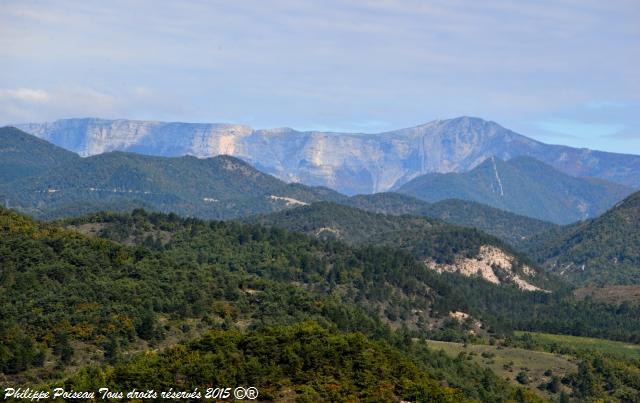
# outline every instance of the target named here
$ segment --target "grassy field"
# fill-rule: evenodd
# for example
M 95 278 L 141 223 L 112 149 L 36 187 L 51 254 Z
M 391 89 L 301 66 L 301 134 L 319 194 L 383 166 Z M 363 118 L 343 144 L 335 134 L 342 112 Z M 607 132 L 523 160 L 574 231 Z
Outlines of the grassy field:
M 520 372 L 525 372 L 529 378 L 529 383 L 525 386 L 544 396 L 549 397 L 548 393 L 537 388 L 538 384 L 550 382 L 550 376 L 545 375 L 546 371 L 551 370 L 553 375 L 561 377 L 569 373 L 577 372 L 577 365 L 568 357 L 550 353 L 516 348 L 502 347 L 487 345 L 477 345 L 469 344 L 465 347 L 462 343 L 447 342 L 428 340 L 427 345 L 431 348 L 444 350 L 449 356 L 457 356 L 462 352 L 466 353 L 467 357 L 479 364 L 488 367 L 499 376 L 517 384 L 516 377 Z
M 549 334 L 545 333 L 523 332 L 513 332 L 519 336 L 526 334 L 532 335 L 533 339 L 545 343 L 555 343 L 568 346 L 576 349 L 593 350 L 600 351 L 616 355 L 623 358 L 631 358 L 640 359 L 640 345 L 626 343 L 602 339 L 564 335 Z

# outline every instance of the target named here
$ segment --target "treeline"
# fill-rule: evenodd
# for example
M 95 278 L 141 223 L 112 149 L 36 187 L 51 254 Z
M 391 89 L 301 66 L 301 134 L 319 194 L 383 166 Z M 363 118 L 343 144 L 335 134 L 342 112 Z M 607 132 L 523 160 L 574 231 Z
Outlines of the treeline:
M 606 304 L 591 300 L 576 301 L 572 296 L 570 288 L 566 286 L 558 287 L 553 293 L 523 292 L 511 287 L 497 287 L 481 279 L 463 278 L 455 274 L 445 273 L 441 275 L 434 275 L 431 283 L 438 290 L 440 298 L 435 299 L 433 309 L 438 312 L 448 312 L 454 310 L 461 310 L 481 319 L 492 332 L 502 337 L 506 336 L 513 330 L 522 330 L 604 338 L 635 343 L 640 343 L 640 331 L 634 318 L 640 317 L 640 306 Z

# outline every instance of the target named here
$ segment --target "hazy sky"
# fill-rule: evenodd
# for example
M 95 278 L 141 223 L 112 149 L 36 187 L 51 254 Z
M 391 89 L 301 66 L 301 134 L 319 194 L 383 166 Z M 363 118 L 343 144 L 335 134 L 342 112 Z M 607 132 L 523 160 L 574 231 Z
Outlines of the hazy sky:
M 285 126 L 303 129 L 379 132 L 462 115 L 480 116 L 545 142 L 640 154 L 640 0 L 596 0 L 528 1 L 426 0 L 388 1 L 287 0 L 189 1 L 129 0 L 123 1 L 0 0 L 0 125 L 72 117 L 101 117 L 182 121 L 247 123 L 257 128 Z

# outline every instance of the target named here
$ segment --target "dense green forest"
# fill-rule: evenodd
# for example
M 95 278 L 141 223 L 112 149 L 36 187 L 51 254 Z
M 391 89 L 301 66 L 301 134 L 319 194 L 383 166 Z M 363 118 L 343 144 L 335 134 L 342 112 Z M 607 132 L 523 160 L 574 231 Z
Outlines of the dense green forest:
M 359 333 L 342 333 L 326 329 L 310 321 L 287 327 L 267 327 L 260 330 L 243 333 L 235 330 L 210 332 L 191 342 L 171 348 L 160 353 L 142 354 L 117 364 L 109 371 L 91 368 L 82 371 L 66 383 L 76 389 L 91 389 L 96 383 L 114 388 L 161 389 L 167 390 L 179 384 L 182 389 L 191 390 L 198 388 L 204 392 L 211 384 L 238 385 L 253 385 L 259 389 L 261 398 L 269 400 L 281 400 L 295 397 L 297 401 L 374 401 L 385 402 L 398 400 L 432 402 L 460 402 L 475 399 L 502 401 L 518 396 L 524 401 L 538 401 L 535 395 L 511 387 L 491 374 L 472 366 L 468 371 L 469 379 L 451 379 L 451 383 L 437 381 L 438 373 L 425 367 L 426 360 L 411 360 L 409 353 L 382 341 L 372 341 Z M 456 361 L 440 355 L 438 364 L 450 370 L 459 366 Z M 472 386 L 471 379 L 486 385 L 473 390 L 463 390 Z M 418 347 L 408 347 L 418 353 Z
M 117 225 L 103 227 L 104 235 L 127 239 L 138 246 L 128 246 L 100 238 L 92 238 L 49 224 L 38 224 L 25 217 L 2 210 L 2 294 L 0 304 L 2 316 L 0 369 L 18 380 L 57 378 L 65 375 L 65 368 L 83 366 L 90 363 L 117 363 L 130 351 L 166 345 L 170 339 L 189 337 L 209 329 L 260 329 L 266 326 L 291 324 L 310 319 L 342 331 L 359 331 L 383 343 L 406 344 L 378 316 L 359 307 L 354 298 L 342 294 L 340 287 L 353 282 L 345 274 L 329 273 L 330 284 L 318 278 L 317 270 L 328 270 L 327 262 L 312 259 L 289 262 L 297 256 L 286 254 L 292 244 L 292 250 L 343 254 L 355 264 L 365 264 L 369 258 L 340 244 L 318 242 L 306 237 L 275 230 L 224 223 L 181 219 L 173 215 L 151 215 L 139 210 L 132 216 L 100 216 L 99 223 L 112 222 Z M 516 391 L 479 368 L 462 367 L 452 361 L 447 361 L 448 372 L 441 372 L 440 379 L 455 385 L 471 397 L 487 392 L 496 399 Z M 422 393 L 434 384 L 421 375 L 410 393 Z M 484 378 L 488 391 L 472 385 Z M 457 391 L 437 391 L 444 396 Z
M 428 390 L 436 396 L 463 393 L 467 398 L 492 401 L 523 394 L 490 373 L 463 360 L 448 359 L 430 350 L 406 352 L 417 344 L 411 340 L 427 338 L 473 342 L 508 336 L 513 329 L 595 336 L 638 342 L 637 308 L 573 301 L 569 289 L 559 288 L 555 293 L 523 292 L 514 287 L 497 287 L 481 279 L 431 272 L 404 251 L 382 246 L 351 246 L 333 239 L 319 239 L 279 229 L 231 222 L 204 221 L 136 210 L 127 216 L 107 213 L 55 223 L 39 223 L 5 209 L 0 212 L 0 265 L 0 314 L 4 318 L 0 332 L 0 369 L 12 379 L 24 382 L 52 382 L 86 367 L 85 371 L 104 371 L 112 385 L 122 381 L 114 375 L 161 363 L 165 354 L 132 356 L 131 351 L 172 348 L 179 340 L 197 339 L 212 329 L 218 329 L 218 340 L 225 345 L 247 337 L 267 338 L 274 326 L 283 332 L 283 341 L 299 330 L 297 322 L 312 321 L 317 337 L 358 338 L 364 343 L 379 343 L 390 354 L 403 354 L 405 361 L 389 358 L 372 366 L 409 365 L 426 373 L 404 378 L 389 378 L 390 392 L 402 397 Z M 274 397 L 291 389 L 301 394 L 327 396 L 329 379 L 310 375 L 322 368 L 309 368 L 308 378 L 275 382 L 266 375 L 260 380 Z M 350 367 L 341 372 L 345 377 L 343 396 L 372 389 L 348 387 L 350 381 L 364 375 Z M 466 311 L 482 323 L 472 334 L 469 322 L 460 323 L 448 317 L 450 311 Z M 82 371 L 68 382 L 79 385 L 88 382 Z M 304 360 L 306 351 L 293 351 L 291 357 Z M 293 362 L 281 362 L 279 371 L 285 372 Z M 188 343 L 175 354 L 198 348 Z M 314 378 L 320 383 L 312 385 L 304 380 Z M 363 336 L 342 334 L 355 331 Z M 204 378 L 193 378 L 193 386 Z M 104 364 L 115 369 L 100 369 Z M 449 384 L 454 390 L 440 388 Z
M 636 308 L 620 316 L 616 308 L 605 304 L 577 302 L 572 299 L 570 289 L 559 284 L 555 293 L 523 292 L 513 286 L 497 287 L 479 278 L 468 278 L 452 273 L 439 274 L 426 269 L 409 254 L 394 248 L 368 245 L 350 246 L 332 239 L 316 239 L 275 228 L 229 222 L 208 223 L 194 219 L 183 220 L 176 216 L 138 211 L 129 216 L 101 214 L 65 222 L 77 226 L 100 223 L 100 235 L 117 241 L 146 242 L 164 250 L 163 254 L 193 255 L 197 250 L 197 261 L 220 260 L 220 248 L 228 248 L 225 258 L 232 262 L 240 259 L 246 269 L 256 275 L 282 281 L 301 281 L 323 292 L 340 290 L 341 298 L 349 298 L 370 310 L 385 307 L 379 315 L 386 320 L 400 320 L 404 323 L 419 322 L 412 310 L 429 312 L 434 316 L 443 315 L 454 310 L 464 310 L 479 316 L 499 329 L 519 328 L 525 330 L 537 329 L 546 331 L 605 337 L 623 340 L 639 340 L 636 325 L 627 321 L 638 312 Z M 447 237 L 438 240 L 443 246 L 433 249 L 431 258 L 445 261 L 451 257 L 449 247 L 454 247 L 458 239 L 450 237 L 451 245 L 446 245 Z M 265 254 L 271 258 L 270 271 L 260 269 Z M 170 242 L 161 247 L 162 238 L 172 237 Z M 164 229 L 165 234 L 152 235 L 159 229 Z M 388 300 L 396 302 L 389 308 Z M 345 286 L 352 292 L 345 292 Z M 283 254 L 278 260 L 274 257 Z

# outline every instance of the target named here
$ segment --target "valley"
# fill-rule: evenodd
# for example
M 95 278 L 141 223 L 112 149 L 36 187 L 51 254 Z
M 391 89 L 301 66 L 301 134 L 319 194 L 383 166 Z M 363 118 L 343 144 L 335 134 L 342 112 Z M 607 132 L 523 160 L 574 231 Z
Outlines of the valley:
M 570 225 L 531 238 L 523 249 L 551 271 L 564 276 L 577 284 L 591 286 L 616 285 L 638 285 L 639 278 L 640 256 L 640 193 L 636 192 L 618 203 L 611 209 L 599 217 Z

